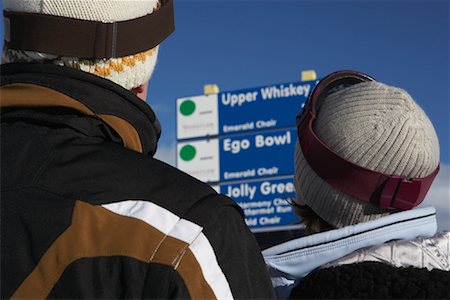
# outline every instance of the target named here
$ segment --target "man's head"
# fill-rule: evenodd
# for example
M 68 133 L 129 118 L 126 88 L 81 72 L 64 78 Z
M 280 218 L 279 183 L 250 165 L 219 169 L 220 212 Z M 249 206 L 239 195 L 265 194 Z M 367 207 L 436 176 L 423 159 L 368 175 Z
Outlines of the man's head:
M 406 91 L 374 81 L 368 81 L 347 86 L 324 97 L 317 103 L 317 116 L 313 126 L 313 131 L 322 142 L 339 156 L 353 164 L 375 172 L 407 178 L 422 178 L 434 173 L 439 163 L 439 144 L 434 128 L 427 116 Z M 356 198 L 334 187 L 315 171 L 305 157 L 304 149 L 297 143 L 295 155 L 295 180 L 298 204 L 308 206 L 323 220 L 334 227 L 341 227 L 375 219 L 394 211 L 393 209 L 382 208 L 376 204 Z M 357 179 L 353 182 L 345 183 L 352 189 L 352 185 L 358 185 Z
M 158 44 L 146 50 L 145 45 L 134 51 L 127 48 L 127 55 L 114 55 L 115 51 L 124 47 L 128 40 L 144 39 L 160 27 L 157 20 L 150 20 L 146 23 L 131 25 L 138 30 L 131 33 L 126 21 L 142 19 L 142 17 L 153 15 L 161 8 L 161 2 L 157 0 L 19 0 L 3 0 L 5 12 L 29 13 L 34 14 L 59 17 L 59 20 L 85 20 L 91 27 L 85 27 L 69 24 L 60 26 L 62 28 L 48 27 L 48 36 L 40 35 L 48 39 L 51 35 L 63 37 L 64 48 L 80 48 L 76 41 L 82 40 L 86 49 L 97 47 L 99 39 L 111 39 L 112 52 L 101 57 L 84 57 L 61 55 L 58 51 L 58 47 L 51 53 L 39 51 L 20 46 L 20 43 L 9 43 L 9 40 L 13 41 L 23 37 L 13 36 L 19 32 L 13 25 L 20 26 L 19 18 L 5 15 L 5 45 L 3 51 L 3 63 L 16 62 L 28 62 L 51 63 L 74 68 L 97 75 L 110 80 L 133 92 L 145 100 L 147 89 L 147 84 L 155 67 L 158 53 Z M 37 35 L 33 36 L 34 32 L 25 37 L 31 40 L 45 29 L 47 20 L 37 19 L 36 24 L 43 27 L 36 31 Z M 105 30 L 111 29 L 111 35 L 102 33 L 103 27 L 96 26 L 100 23 L 112 25 Z M 89 38 L 83 37 L 84 34 L 93 36 Z M 33 45 L 39 45 L 39 41 L 35 41 Z M 94 28 L 94 33 L 88 28 Z M 29 18 L 28 14 L 22 18 Z M 75 27 L 75 31 L 70 28 Z

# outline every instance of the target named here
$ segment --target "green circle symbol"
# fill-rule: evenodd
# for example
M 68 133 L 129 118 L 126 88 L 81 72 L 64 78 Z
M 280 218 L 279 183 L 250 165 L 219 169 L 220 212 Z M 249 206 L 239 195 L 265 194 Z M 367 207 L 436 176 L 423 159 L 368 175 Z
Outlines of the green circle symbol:
M 189 99 L 184 101 L 183 101 L 181 105 L 180 106 L 180 111 L 182 115 L 187 116 L 191 115 L 195 110 L 196 109 L 196 105 L 195 102 Z
M 182 147 L 180 151 L 180 155 L 181 159 L 185 161 L 189 161 L 193 159 L 194 158 L 196 154 L 196 150 L 194 146 L 190 145 L 186 145 Z

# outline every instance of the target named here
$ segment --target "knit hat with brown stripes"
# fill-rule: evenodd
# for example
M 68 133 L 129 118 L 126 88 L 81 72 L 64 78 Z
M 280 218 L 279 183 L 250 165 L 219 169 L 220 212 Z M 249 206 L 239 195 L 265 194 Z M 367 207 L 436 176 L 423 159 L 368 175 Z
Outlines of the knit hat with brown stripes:
M 346 159 L 360 166 L 383 173 L 411 178 L 427 176 L 437 168 L 439 161 L 439 146 L 437 137 L 432 124 L 424 112 L 406 91 L 377 82 L 372 81 L 353 85 L 328 96 L 319 103 L 319 110 L 314 126 L 314 131 L 321 140 L 329 147 Z M 361 201 L 333 188 L 319 177 L 310 167 L 304 157 L 301 148 L 297 142 L 295 153 L 295 175 L 294 182 L 296 187 L 298 203 L 307 205 L 324 220 L 335 227 L 341 227 L 379 218 L 388 212 L 368 202 Z
M 59 65 L 66 66 L 82 70 L 111 80 L 129 90 L 145 83 L 149 80 L 155 68 L 159 46 L 144 52 L 124 57 L 104 59 L 87 60 L 74 57 L 67 57 L 37 52 L 20 50 L 15 50 L 9 49 L 5 46 L 3 50 L 2 63 L 17 62 L 50 62 Z M 152 13 L 159 5 L 159 0 L 19 0 L 3 0 L 4 10 L 42 14 L 66 17 L 83 20 L 98 21 L 108 23 L 123 21 L 138 18 Z

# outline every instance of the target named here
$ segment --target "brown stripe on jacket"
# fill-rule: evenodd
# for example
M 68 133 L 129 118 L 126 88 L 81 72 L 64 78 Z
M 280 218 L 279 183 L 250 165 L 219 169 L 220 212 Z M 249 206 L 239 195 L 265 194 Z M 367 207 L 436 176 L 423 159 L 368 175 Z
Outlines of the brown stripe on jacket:
M 41 107 L 56 106 L 70 108 L 91 116 L 94 115 L 102 120 L 114 130 L 115 130 L 122 140 L 125 148 L 133 150 L 142 153 L 143 149 L 139 135 L 137 131 L 128 121 L 113 115 L 101 114 L 97 114 L 81 102 L 55 90 L 35 84 L 23 83 L 15 83 L 6 85 L 0 88 L 1 99 L 0 108 L 17 107 Z
M 148 224 L 138 219 L 117 214 L 106 209 L 101 206 L 97 206 L 81 201 L 76 201 L 70 227 L 57 238 L 44 254 L 35 268 L 14 293 L 11 299 L 45 299 L 58 281 L 67 267 L 78 259 L 105 256 L 128 256 L 144 262 L 153 262 L 168 265 L 176 269 L 184 281 L 192 299 L 215 299 L 215 295 L 203 276 L 200 265 L 186 243 L 166 235 Z

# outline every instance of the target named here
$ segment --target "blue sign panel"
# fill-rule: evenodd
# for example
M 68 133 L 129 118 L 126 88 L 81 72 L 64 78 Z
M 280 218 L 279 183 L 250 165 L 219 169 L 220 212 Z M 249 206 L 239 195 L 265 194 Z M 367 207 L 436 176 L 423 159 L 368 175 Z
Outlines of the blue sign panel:
M 218 96 L 219 135 L 248 131 L 265 130 L 277 128 L 291 127 L 295 126 L 295 116 L 300 111 L 308 96 L 315 86 L 316 81 L 309 81 L 305 82 L 297 82 L 287 83 L 255 88 L 238 90 L 219 93 Z
M 220 181 L 230 181 L 264 177 L 290 175 L 294 173 L 294 157 L 295 144 L 297 140 L 297 132 L 295 127 L 290 129 L 276 130 L 250 134 L 225 137 L 220 137 L 219 140 Z
M 290 229 L 299 226 L 293 207 L 285 199 L 295 199 L 295 193 L 292 177 L 294 170 L 294 156 L 297 134 L 295 119 L 318 81 L 295 82 L 223 92 L 222 93 L 187 97 L 177 99 L 177 168 L 211 185 L 221 193 L 227 195 L 237 202 L 244 211 L 246 223 L 254 232 Z
M 245 215 L 245 220 L 247 224 L 252 230 L 256 228 L 262 228 L 286 226 L 292 225 L 298 221 L 298 217 L 294 212 L 293 208 L 286 199 L 295 199 L 295 192 L 292 177 L 281 179 L 272 179 L 262 180 L 232 184 L 224 184 L 220 186 L 220 193 L 227 195 L 237 202 L 243 210 Z

